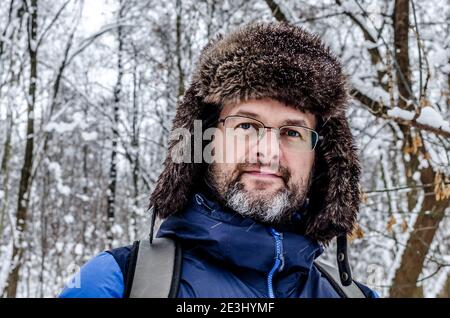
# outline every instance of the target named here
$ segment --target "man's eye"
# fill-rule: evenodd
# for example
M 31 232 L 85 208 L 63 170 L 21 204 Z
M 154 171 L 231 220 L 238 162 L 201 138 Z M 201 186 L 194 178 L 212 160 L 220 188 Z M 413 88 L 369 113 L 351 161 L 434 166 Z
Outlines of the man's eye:
M 254 126 L 250 123 L 242 123 L 238 125 L 237 128 L 240 128 L 246 130 L 250 129 Z
M 302 137 L 300 133 L 298 131 L 292 130 L 288 130 L 285 132 L 286 136 L 290 137 L 299 138 L 301 138 Z

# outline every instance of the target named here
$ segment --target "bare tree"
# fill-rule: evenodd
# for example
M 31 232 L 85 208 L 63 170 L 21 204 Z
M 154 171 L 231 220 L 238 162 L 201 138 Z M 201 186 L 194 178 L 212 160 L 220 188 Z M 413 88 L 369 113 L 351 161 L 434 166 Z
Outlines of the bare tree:
M 30 5 L 25 1 L 29 14 L 28 21 L 28 50 L 30 67 L 28 95 L 29 95 L 27 111 L 28 120 L 27 121 L 25 151 L 23 165 L 21 171 L 18 200 L 17 207 L 16 222 L 17 240 L 14 244 L 12 258 L 12 268 L 8 278 L 7 298 L 16 296 L 19 273 L 22 263 L 24 252 L 23 241 L 27 224 L 28 204 L 29 199 L 26 194 L 29 193 L 31 170 L 33 163 L 34 129 L 34 109 L 35 109 L 38 72 L 37 32 L 38 26 L 38 0 L 31 0 Z
M 11 155 L 11 139 L 13 124 L 12 116 L 12 112 L 10 108 L 8 108 L 7 113 L 7 117 L 6 124 L 4 128 L 6 137 L 3 148 L 3 156 L 0 167 L 0 196 L 2 203 L 0 206 L 0 239 L 3 238 L 3 233 L 5 217 L 6 212 L 8 203 L 8 194 L 9 168 L 9 162 Z
M 108 189 L 107 198 L 107 246 L 112 246 L 113 236 L 112 227 L 114 223 L 115 215 L 116 194 L 117 176 L 117 151 L 119 136 L 119 110 L 121 101 L 122 81 L 124 72 L 123 65 L 123 53 L 124 49 L 123 28 L 120 24 L 117 30 L 118 49 L 117 60 L 117 80 L 114 89 L 112 133 L 112 144 L 110 164 Z M 119 12 L 118 16 L 119 24 L 123 17 L 125 8 L 122 0 L 119 0 Z

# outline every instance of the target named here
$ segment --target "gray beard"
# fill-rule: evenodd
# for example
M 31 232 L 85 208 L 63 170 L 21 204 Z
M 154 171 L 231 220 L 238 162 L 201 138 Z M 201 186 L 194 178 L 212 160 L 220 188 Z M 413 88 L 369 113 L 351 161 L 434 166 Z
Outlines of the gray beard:
M 208 168 L 205 174 L 205 184 L 212 190 L 213 194 L 220 203 L 236 212 L 244 217 L 248 217 L 258 222 L 276 226 L 290 223 L 293 212 L 298 211 L 304 204 L 307 199 L 307 194 L 311 184 L 312 178 L 312 172 L 306 183 L 301 182 L 302 186 L 294 184 L 284 187 L 271 195 L 258 194 L 257 190 L 250 192 L 246 190 L 243 183 L 238 180 L 240 176 L 236 177 L 225 175 L 220 171 L 216 170 L 213 163 Z
M 289 191 L 285 189 L 278 191 L 272 196 L 269 197 L 265 196 L 260 196 L 254 197 L 244 189 L 241 183 L 235 183 L 227 192 L 225 196 L 226 202 L 228 207 L 245 217 L 248 217 L 263 223 L 272 224 L 278 224 L 283 223 L 288 220 L 292 210 L 292 204 Z

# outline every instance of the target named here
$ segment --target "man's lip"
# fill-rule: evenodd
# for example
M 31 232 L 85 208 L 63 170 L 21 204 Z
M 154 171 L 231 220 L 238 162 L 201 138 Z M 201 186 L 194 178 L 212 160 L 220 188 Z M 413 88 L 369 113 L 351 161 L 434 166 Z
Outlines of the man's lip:
M 248 173 L 253 175 L 267 177 L 277 177 L 281 178 L 281 175 L 280 175 L 276 173 L 267 171 L 254 170 L 250 170 L 248 171 L 244 171 L 244 173 Z

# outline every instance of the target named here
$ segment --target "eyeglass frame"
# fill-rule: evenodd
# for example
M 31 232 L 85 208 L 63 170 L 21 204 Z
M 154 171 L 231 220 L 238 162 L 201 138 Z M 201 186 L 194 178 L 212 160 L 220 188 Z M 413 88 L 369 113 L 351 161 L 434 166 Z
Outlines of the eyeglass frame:
M 267 129 L 271 130 L 275 129 L 279 132 L 283 127 L 296 127 L 303 128 L 311 132 L 316 135 L 315 142 L 314 146 L 309 150 L 307 151 L 301 151 L 304 152 L 310 152 L 314 151 L 318 144 L 319 140 L 323 140 L 323 136 L 319 135 L 319 133 L 313 129 L 310 128 L 306 126 L 298 125 L 283 125 L 279 127 L 273 127 L 267 126 L 261 121 L 251 117 L 242 115 L 230 115 L 223 118 L 218 119 L 218 123 L 223 123 L 224 127 L 225 126 L 225 122 L 228 118 L 233 117 L 237 117 L 250 119 L 255 121 L 261 124 L 264 132 L 264 134 Z M 258 132 L 258 140 L 264 135 L 262 132 L 262 134 Z

